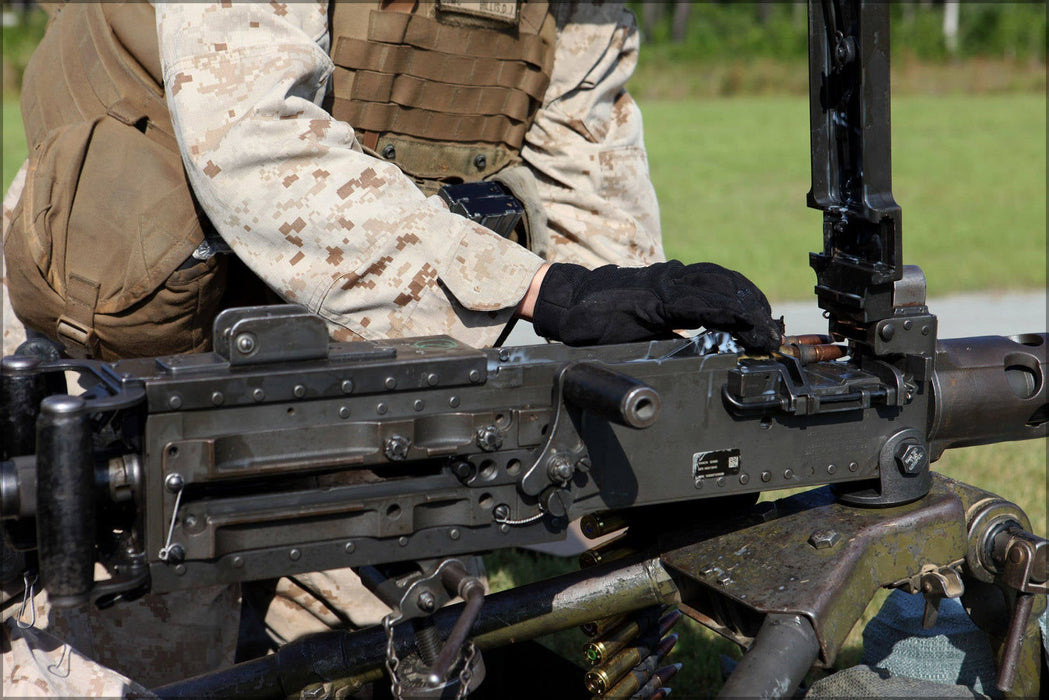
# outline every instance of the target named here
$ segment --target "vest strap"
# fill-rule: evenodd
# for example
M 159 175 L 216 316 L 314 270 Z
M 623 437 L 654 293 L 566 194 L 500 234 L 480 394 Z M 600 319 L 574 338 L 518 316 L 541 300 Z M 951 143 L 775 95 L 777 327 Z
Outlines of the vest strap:
M 94 327 L 94 314 L 99 294 L 100 284 L 72 272 L 66 280 L 66 297 L 64 311 L 56 322 L 56 336 L 65 347 L 67 354 L 74 358 L 99 357 L 98 339 Z

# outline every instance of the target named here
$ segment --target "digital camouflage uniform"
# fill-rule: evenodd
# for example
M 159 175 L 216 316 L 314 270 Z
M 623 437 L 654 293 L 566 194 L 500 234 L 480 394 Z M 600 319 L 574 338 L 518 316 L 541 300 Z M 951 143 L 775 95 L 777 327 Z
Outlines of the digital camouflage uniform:
M 335 120 L 319 106 L 332 64 L 328 57 L 327 3 L 250 4 L 188 3 L 158 6 L 158 26 L 169 105 L 194 193 L 221 235 L 239 257 L 284 298 L 302 304 L 328 321 L 333 336 L 340 340 L 447 333 L 478 347 L 495 342 L 543 259 L 448 211 L 438 197 L 426 198 L 396 166 L 363 154 L 351 125 Z M 536 176 L 552 243 L 547 259 L 593 266 L 610 262 L 637 266 L 662 260 L 657 208 L 644 153 L 639 110 L 623 88 L 635 65 L 639 37 L 632 16 L 616 3 L 577 3 L 576 16 L 560 30 L 550 85 L 520 155 Z
M 21 323 L 15 315 L 7 291 L 7 278 L 6 265 L 0 249 L 0 303 L 2 303 L 2 318 L 0 318 L 3 356 L 11 355 L 26 339 L 25 330 Z M 3 199 L 2 210 L 2 233 L 1 241 L 6 240 L 14 207 L 20 197 L 26 176 L 27 163 L 23 163 Z
M 544 259 L 447 210 L 439 197 L 426 197 L 396 166 L 365 154 L 351 125 L 334 119 L 320 107 L 331 72 L 326 2 L 252 3 L 157 4 L 157 22 L 168 102 L 193 191 L 213 224 L 230 248 L 280 295 L 322 316 L 337 340 L 446 333 L 477 346 L 495 343 Z M 623 87 L 635 68 L 639 37 L 633 17 L 619 2 L 554 3 L 559 22 L 551 81 L 521 150 L 521 159 L 534 175 L 548 225 L 537 236 L 546 242 L 545 260 L 596 266 L 601 264 L 642 265 L 663 260 L 657 205 L 649 178 L 639 110 Z M 155 596 L 106 610 L 48 611 L 44 594 L 38 595 L 36 630 L 22 631 L 10 620 L 4 624 L 4 696 L 51 694 L 133 695 L 143 690 L 123 676 L 88 660 L 94 658 L 151 687 L 231 662 L 236 632 L 237 590 L 226 588 Z M 282 579 L 266 620 L 272 635 L 282 640 L 333 626 L 374 624 L 385 611 L 347 569 Z M 9 305 L 4 289 L 4 354 L 11 354 L 25 335 Z M 4 200 L 4 237 L 21 184 L 18 179 Z M 46 626 L 73 645 L 42 653 L 55 638 L 40 630 Z M 60 649 L 73 661 L 58 671 L 52 658 Z M 4 596 L 22 597 L 17 581 Z M 318 599 L 336 603 L 339 615 Z

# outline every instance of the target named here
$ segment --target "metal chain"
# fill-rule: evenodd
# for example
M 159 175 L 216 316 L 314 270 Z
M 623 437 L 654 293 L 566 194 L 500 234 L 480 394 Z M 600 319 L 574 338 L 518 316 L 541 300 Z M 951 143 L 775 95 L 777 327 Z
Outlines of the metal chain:
M 513 520 L 508 517 L 493 516 L 494 521 L 501 524 L 505 524 L 511 526 L 516 526 L 528 524 L 542 518 L 545 514 L 541 511 L 527 518 L 517 520 Z
M 472 679 L 472 671 L 471 669 L 473 660 L 476 654 L 476 648 L 472 640 L 466 643 L 463 664 L 462 668 L 459 674 L 459 688 L 457 692 L 457 700 L 462 700 L 469 694 L 469 686 Z
M 387 639 L 386 654 L 385 665 L 390 677 L 391 684 L 390 686 L 392 695 L 395 700 L 401 700 L 402 696 L 403 687 L 396 673 L 400 662 L 397 655 L 394 640 L 393 625 L 400 620 L 400 616 L 390 613 L 383 618 L 382 623 Z
M 391 613 L 383 618 L 382 624 L 387 640 L 385 665 L 390 677 L 391 683 L 390 687 L 392 696 L 396 700 L 401 700 L 403 693 L 403 686 L 397 674 L 397 670 L 400 664 L 396 651 L 393 628 L 395 623 L 399 622 L 401 617 Z M 472 663 L 477 652 L 473 641 L 468 641 L 465 647 L 463 664 L 458 677 L 460 686 L 457 692 L 457 700 L 462 700 L 467 696 L 472 678 Z
M 157 555 L 161 560 L 166 562 L 169 558 L 172 547 L 172 541 L 174 528 L 177 521 L 178 512 L 184 487 L 180 485 L 176 493 L 176 497 L 173 511 L 167 535 L 166 542 Z

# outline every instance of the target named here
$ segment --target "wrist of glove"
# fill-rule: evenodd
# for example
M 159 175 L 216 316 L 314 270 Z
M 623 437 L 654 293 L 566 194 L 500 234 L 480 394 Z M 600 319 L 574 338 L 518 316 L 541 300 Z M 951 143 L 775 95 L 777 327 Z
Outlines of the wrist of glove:
M 783 331 L 782 321 L 772 319 L 770 306 L 764 294 L 742 274 L 711 263 L 684 264 L 673 260 L 639 268 L 622 268 L 611 264 L 591 271 L 579 265 L 558 263 L 550 266 L 539 290 L 533 317 L 536 333 L 572 345 L 611 344 L 673 338 L 675 329 L 706 328 L 731 332 L 747 349 L 769 353 L 779 347 Z

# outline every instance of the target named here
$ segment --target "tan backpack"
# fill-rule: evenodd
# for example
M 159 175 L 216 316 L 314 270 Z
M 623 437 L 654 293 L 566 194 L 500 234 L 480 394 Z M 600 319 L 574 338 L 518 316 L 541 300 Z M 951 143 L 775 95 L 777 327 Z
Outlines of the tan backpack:
M 62 343 L 71 356 L 104 359 L 201 351 L 209 348 L 211 325 L 222 298 L 229 255 L 200 260 L 193 257 L 209 224 L 196 205 L 187 182 L 164 98 L 153 7 L 144 2 L 67 3 L 57 9 L 25 73 L 21 108 L 31 154 L 26 184 L 4 246 L 13 310 L 26 325 Z

